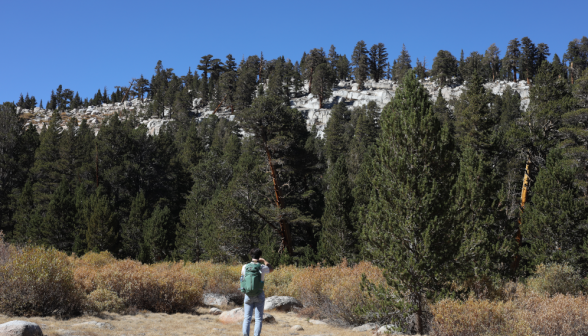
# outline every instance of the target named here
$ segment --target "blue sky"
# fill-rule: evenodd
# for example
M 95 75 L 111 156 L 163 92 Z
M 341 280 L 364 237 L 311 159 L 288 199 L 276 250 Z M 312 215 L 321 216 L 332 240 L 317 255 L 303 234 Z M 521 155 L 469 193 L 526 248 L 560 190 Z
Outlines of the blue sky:
M 321 46 L 327 51 L 333 43 L 339 53 L 350 55 L 357 41 L 364 39 L 369 46 L 382 41 L 388 49 L 391 60 L 397 57 L 404 42 L 413 60 L 426 58 L 429 68 L 438 49 L 450 50 L 457 58 L 462 48 L 467 55 L 472 51 L 482 52 L 494 42 L 504 52 L 509 39 L 529 36 L 535 43 L 546 42 L 553 53 L 563 54 L 570 40 L 588 35 L 588 26 L 584 17 L 588 10 L 588 1 L 570 1 L 563 3 L 552 1 L 333 1 L 174 1 L 116 1 L 2 0 L 0 4 L 0 64 L 0 102 L 17 100 L 20 93 L 33 95 L 47 103 L 51 91 L 59 85 L 79 92 L 82 98 L 92 97 L 97 90 L 106 87 L 110 93 L 116 85 L 125 85 L 134 77 L 144 76 L 149 79 L 158 60 L 162 60 L 165 68 L 173 68 L 177 75 L 184 75 L 190 66 L 194 69 L 203 55 L 211 54 L 224 60 L 230 52 L 239 62 L 243 56 L 264 53 L 265 58 L 274 58 L 282 55 L 293 60 L 299 60 L 303 52 Z

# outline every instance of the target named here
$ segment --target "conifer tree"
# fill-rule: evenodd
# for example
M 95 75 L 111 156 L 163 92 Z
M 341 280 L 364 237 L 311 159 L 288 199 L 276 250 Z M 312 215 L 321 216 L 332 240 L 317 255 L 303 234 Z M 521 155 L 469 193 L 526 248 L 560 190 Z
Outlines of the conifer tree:
M 521 229 L 525 244 L 521 252 L 527 270 L 532 271 L 536 265 L 543 263 L 568 263 L 583 270 L 587 269 L 586 259 L 581 246 L 586 243 L 588 234 L 585 223 L 588 209 L 584 199 L 584 193 L 575 182 L 578 166 L 566 159 L 560 150 L 554 149 L 548 154 L 546 167 L 541 168 L 534 185 L 532 200 L 525 207 Z
M 344 103 L 339 104 L 335 105 L 331 111 L 331 115 L 325 129 L 326 140 L 325 147 L 327 160 L 330 166 L 337 162 L 340 157 L 344 156 L 347 151 L 349 143 L 348 144 L 349 137 L 347 133 L 347 126 L 349 117 L 349 111 Z
M 330 170 L 328 178 L 328 189 L 325 195 L 325 210 L 321 220 L 322 224 L 322 228 L 318 250 L 319 258 L 332 265 L 339 264 L 343 259 L 354 260 L 357 254 L 357 242 L 354 228 L 351 221 L 350 212 L 353 206 L 353 200 L 351 194 L 351 190 L 349 186 L 345 158 L 341 156 Z
M 522 75 L 523 73 L 529 85 L 530 79 L 533 77 L 535 72 L 538 67 L 538 53 L 536 45 L 527 37 L 523 37 L 521 40 L 522 48 L 520 64 L 520 69 Z
M 359 84 L 359 88 L 363 90 L 365 80 L 367 79 L 369 69 L 369 65 L 368 63 L 369 59 L 366 44 L 362 39 L 361 41 L 357 42 L 351 57 L 351 65 L 354 67 L 353 72 L 355 81 Z
M 75 236 L 74 236 L 76 224 L 76 213 L 77 211 L 68 179 L 64 176 L 54 193 L 52 195 L 40 228 L 43 243 L 63 251 L 71 252 L 74 242 Z
M 108 195 L 105 195 L 102 188 L 98 188 L 89 198 L 84 207 L 84 220 L 87 224 L 86 233 L 86 242 L 88 250 L 97 252 L 104 251 L 116 252 L 115 248 L 117 244 L 117 216 L 112 206 Z
M 32 183 L 30 179 L 28 179 L 21 191 L 16 202 L 16 210 L 13 217 L 14 227 L 13 238 L 16 242 L 23 243 L 40 243 L 41 237 L 41 224 L 43 220 L 35 206 Z
M 402 81 L 405 75 L 412 67 L 411 62 L 412 62 L 409 54 L 404 43 L 400 54 L 396 60 L 393 66 L 393 80 L 398 82 Z
M 309 92 L 313 92 L 312 83 L 313 85 L 314 71 L 319 65 L 328 62 L 324 52 L 323 48 L 313 48 L 310 52 L 306 57 L 304 61 L 303 70 L 303 78 L 307 80 L 309 84 Z
M 323 101 L 329 98 L 332 94 L 332 89 L 336 79 L 333 71 L 327 63 L 323 63 L 317 66 L 313 74 L 313 80 L 312 93 L 318 96 L 319 100 L 319 108 L 323 108 Z
M 121 241 L 123 250 L 125 255 L 132 258 L 136 258 L 140 255 L 143 239 L 143 232 L 146 221 L 150 218 L 148 209 L 148 205 L 143 192 L 139 192 L 133 200 L 128 218 L 125 222 L 121 223 Z
M 337 79 L 341 81 L 348 80 L 350 76 L 350 63 L 346 55 L 343 55 L 338 57 L 336 69 L 337 71 Z
M 171 229 L 172 224 L 171 219 L 171 214 L 170 209 L 166 206 L 162 208 L 158 205 L 153 212 L 150 218 L 144 223 L 143 242 L 139 259 L 144 262 L 156 262 L 165 259 L 169 254 L 169 249 L 167 237 L 167 231 Z
M 492 77 L 492 81 L 495 81 L 500 71 L 501 65 L 500 54 L 500 50 L 494 42 L 486 51 L 484 55 L 484 62 L 489 69 Z
M 504 58 L 502 62 L 507 69 L 509 74 L 507 79 L 517 81 L 517 72 L 519 69 L 519 62 L 521 53 L 520 50 L 521 45 L 517 37 L 509 42 Z
M 443 50 L 439 50 L 436 57 L 434 58 L 433 65 L 431 72 L 432 76 L 439 80 L 441 85 L 443 86 L 450 82 L 452 77 L 457 77 L 457 60 L 449 51 Z
M 372 260 L 383 269 L 387 281 L 397 289 L 401 296 L 411 303 L 416 317 L 416 328 L 418 333 L 423 334 L 423 311 L 426 298 L 442 285 L 444 277 L 450 275 L 457 244 L 456 233 L 447 215 L 449 195 L 453 173 L 452 162 L 452 140 L 447 128 L 443 128 L 434 114 L 427 91 L 418 81 L 411 70 L 405 77 L 392 102 L 384 108 L 381 119 L 382 131 L 373 160 L 374 173 L 372 184 L 377 187 L 372 192 L 368 208 L 364 215 L 363 237 L 365 241 L 364 249 Z
M 385 73 L 388 59 L 388 54 L 385 47 L 383 43 L 379 43 L 372 46 L 369 52 L 369 56 L 368 60 L 369 64 L 369 70 L 371 78 L 377 82 L 384 78 Z

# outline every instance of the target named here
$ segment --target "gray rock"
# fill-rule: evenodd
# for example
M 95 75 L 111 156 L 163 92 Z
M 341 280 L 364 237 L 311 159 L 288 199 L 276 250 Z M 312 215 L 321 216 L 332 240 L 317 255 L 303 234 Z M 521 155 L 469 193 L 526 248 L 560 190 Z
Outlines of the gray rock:
M 244 308 L 235 308 L 235 309 L 228 311 L 223 312 L 219 317 L 219 322 L 224 323 L 241 323 L 244 319 Z M 272 315 L 264 313 L 263 316 L 263 322 L 270 323 L 275 323 L 276 321 Z M 256 318 L 253 314 L 252 321 Z
M 230 300 L 228 296 L 224 295 L 211 293 L 204 294 L 203 301 L 204 305 L 215 306 L 225 306 L 229 304 Z
M 102 329 L 107 329 L 111 330 L 115 329 L 115 327 L 109 323 L 107 322 L 87 321 L 89 322 L 85 322 L 72 325 L 75 327 L 78 326 L 91 326 L 96 327 Z
M 0 325 L 0 336 L 43 336 L 42 330 L 37 324 L 30 322 L 18 320 L 14 320 L 16 321 L 11 321 Z
M 310 319 L 308 322 L 314 325 L 327 325 L 327 323 L 319 320 L 316 320 Z
M 304 330 L 302 326 L 298 325 L 295 325 L 291 327 L 290 330 L 293 331 L 302 331 Z
M 368 323 L 354 328 L 353 327 L 352 331 L 357 332 L 361 332 L 373 330 L 378 328 L 377 324 L 373 323 Z
M 218 315 L 222 314 L 222 311 L 220 309 L 216 308 L 215 309 L 214 307 L 210 309 L 209 313 L 213 315 Z
M 392 324 L 388 324 L 390 325 L 387 325 L 380 327 L 376 333 L 376 335 L 401 335 L 403 334 L 395 330 L 396 326 Z
M 273 297 L 266 298 L 264 308 L 266 310 L 276 310 L 286 312 L 292 311 L 295 308 L 302 308 L 303 306 L 298 300 L 292 297 L 286 296 L 271 296 Z

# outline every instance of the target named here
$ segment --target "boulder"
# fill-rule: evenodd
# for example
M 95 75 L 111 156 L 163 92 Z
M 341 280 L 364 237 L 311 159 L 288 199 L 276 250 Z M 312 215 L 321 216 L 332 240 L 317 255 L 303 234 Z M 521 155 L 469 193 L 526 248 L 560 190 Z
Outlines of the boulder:
M 11 321 L 0 325 L 0 336 L 43 336 L 42 330 L 37 324 L 30 322 L 18 320 L 14 320 L 16 321 Z
M 228 305 L 232 303 L 239 305 L 243 303 L 244 298 L 242 294 L 240 296 L 239 294 L 227 295 L 211 293 L 206 293 L 203 297 L 203 304 L 210 306 L 215 306 L 220 307 Z
M 376 335 L 401 335 L 403 334 L 393 329 L 397 327 L 396 326 L 392 324 L 388 324 L 390 325 L 385 325 L 381 327 L 377 330 Z
M 220 309 L 216 308 L 215 309 L 214 307 L 210 309 L 209 313 L 213 315 L 218 315 L 222 314 L 222 311 Z
M 84 322 L 72 325 L 72 326 L 76 327 L 81 326 L 91 326 L 102 329 L 106 329 L 113 330 L 115 327 L 109 323 L 107 322 L 87 321 L 89 322 Z
M 265 303 L 264 310 L 276 310 L 286 312 L 292 311 L 295 308 L 302 308 L 303 306 L 299 301 L 292 297 L 286 296 L 273 296 L 265 299 Z
M 310 319 L 308 322 L 314 325 L 327 325 L 327 323 L 319 320 L 316 320 Z
M 302 331 L 304 330 L 302 326 L 298 325 L 295 325 L 291 327 L 290 330 L 293 331 Z
M 229 311 L 222 312 L 219 317 L 219 322 L 228 324 L 233 323 L 242 323 L 244 319 L 244 308 L 236 308 Z M 276 321 L 272 315 L 264 313 L 263 316 L 263 321 L 267 323 L 275 323 Z M 252 321 L 256 318 L 252 315 Z
M 377 324 L 373 323 L 369 323 L 353 328 L 352 331 L 357 332 L 371 331 L 372 330 L 377 329 Z

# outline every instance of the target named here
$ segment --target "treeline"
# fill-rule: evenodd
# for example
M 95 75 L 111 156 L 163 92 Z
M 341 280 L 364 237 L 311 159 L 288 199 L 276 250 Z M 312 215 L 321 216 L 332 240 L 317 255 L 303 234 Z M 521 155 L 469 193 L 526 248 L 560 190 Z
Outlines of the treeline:
M 373 44 L 370 49 L 363 40 L 357 43 L 350 58 L 337 53 L 335 46 L 331 46 L 328 52 L 319 47 L 303 53 L 301 59 L 294 62 L 283 57 L 271 60 L 264 59 L 263 54 L 243 58 L 238 65 L 230 53 L 224 61 L 209 54 L 202 57 L 195 71 L 189 70 L 185 76 L 177 76 L 171 68 L 164 68 L 160 60 L 150 80 L 143 77 L 133 79 L 128 86 L 117 86 L 110 95 L 106 87 L 97 91 L 93 98 L 80 98 L 78 93 L 60 86 L 51 92 L 50 100 L 46 105 L 47 109 L 56 110 L 93 106 L 135 98 L 153 100 L 150 113 L 162 117 L 166 107 L 171 109 L 172 113 L 183 113 L 192 109 L 192 101 L 198 97 L 203 106 L 209 103 L 211 110 L 223 105 L 239 111 L 251 105 L 252 98 L 261 84 L 273 94 L 288 99 L 299 94 L 304 82 L 308 82 L 310 92 L 319 97 L 321 103 L 331 95 L 331 88 L 337 81 L 354 79 L 361 87 L 368 78 L 377 82 L 382 79 L 400 81 L 408 70 L 413 69 L 411 57 L 404 45 L 398 57 L 390 64 L 387 49 L 383 43 Z M 528 37 L 511 39 L 503 56 L 501 51 L 494 43 L 484 52 L 473 51 L 466 58 L 462 50 L 459 60 L 447 50 L 440 50 L 434 59 L 431 68 L 427 68 L 426 59 L 417 59 L 414 69 L 419 79 L 431 76 L 443 85 L 458 85 L 470 80 L 476 72 L 484 81 L 505 80 L 511 81 L 524 79 L 530 83 L 537 73 L 540 66 L 551 54 L 549 47 L 545 42 L 536 44 Z M 558 76 L 573 84 L 588 65 L 588 37 L 569 41 L 567 50 L 562 57 L 554 53 L 552 64 Z M 36 97 L 21 94 L 16 106 L 28 109 L 37 107 Z M 43 108 L 42 99 L 38 107 Z

